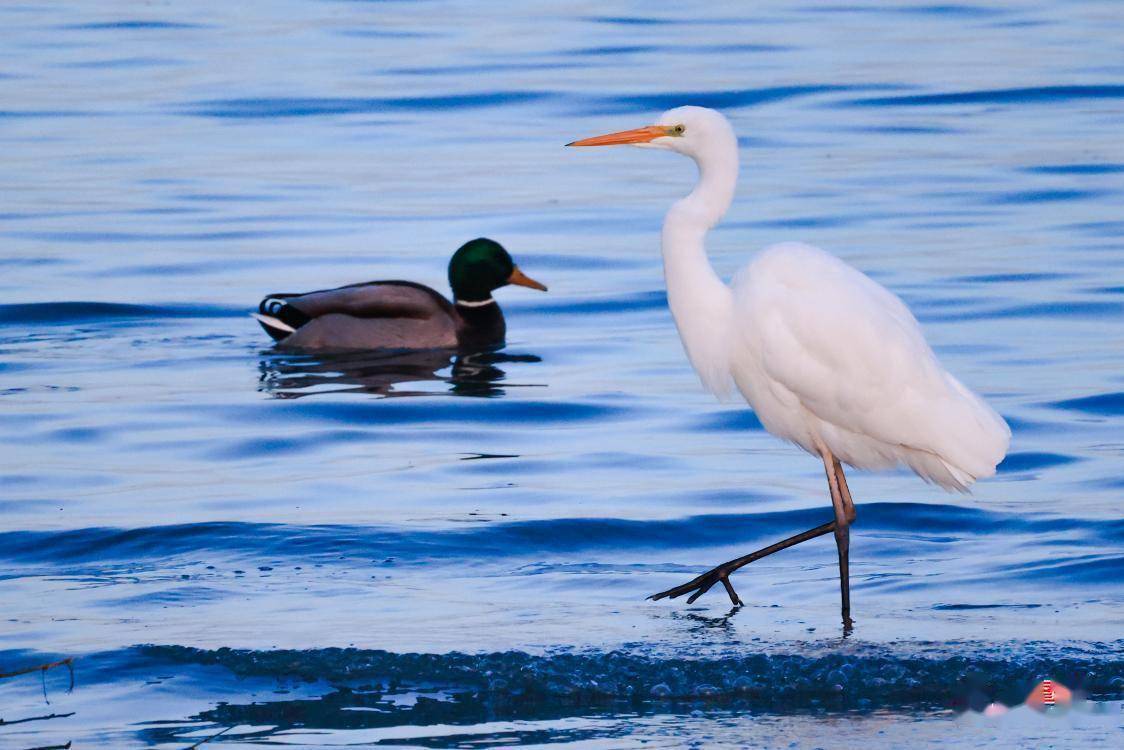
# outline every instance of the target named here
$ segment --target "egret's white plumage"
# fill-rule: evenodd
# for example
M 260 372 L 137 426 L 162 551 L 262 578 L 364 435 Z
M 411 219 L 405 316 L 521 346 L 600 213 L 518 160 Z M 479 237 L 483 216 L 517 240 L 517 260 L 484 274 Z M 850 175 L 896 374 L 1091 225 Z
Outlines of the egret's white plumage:
M 845 624 L 850 620 L 846 579 L 846 529 L 855 512 L 838 461 L 863 469 L 885 469 L 900 464 L 947 489 L 965 491 L 975 480 L 992 475 L 1007 451 L 1011 431 L 1000 416 L 940 365 L 912 314 L 896 295 L 837 258 L 808 244 L 789 242 L 771 246 L 756 255 L 727 287 L 713 271 L 705 253 L 704 236 L 729 210 L 738 176 L 738 143 L 731 125 L 719 112 L 697 107 L 680 107 L 664 113 L 655 125 L 574 142 L 575 147 L 626 144 L 677 151 L 695 160 L 700 176 L 693 191 L 670 208 L 662 230 L 662 249 L 669 304 L 685 350 L 706 388 L 720 396 L 739 390 L 769 432 L 823 458 L 836 510 L 836 521 L 762 551 L 766 554 L 831 530 L 839 541 Z M 738 602 L 726 576 L 758 554 L 732 562 L 656 598 L 698 590 L 692 600 L 720 579 Z
M 666 112 L 656 124 L 666 128 L 682 126 L 682 135 L 658 137 L 642 145 L 673 150 L 695 159 L 700 178 L 693 192 L 670 208 L 661 233 L 669 306 L 691 363 L 708 389 L 722 397 L 735 385 L 770 433 L 795 443 L 816 456 L 824 446 L 845 463 L 864 469 L 884 469 L 903 463 L 925 479 L 948 489 L 964 490 L 977 479 L 992 475 L 1006 452 L 1011 431 L 999 415 L 940 366 L 913 315 L 897 296 L 838 258 L 810 245 L 794 242 L 775 244 L 756 254 L 727 287 L 714 272 L 705 254 L 704 236 L 725 214 L 733 199 L 738 174 L 738 147 L 732 127 L 719 112 L 697 107 L 681 107 Z
M 941 367 L 910 311 L 895 295 L 837 258 L 809 245 L 787 242 L 766 248 L 739 273 L 733 282 L 734 334 L 731 344 L 733 378 L 769 432 L 792 441 L 815 455 L 822 444 L 843 462 L 862 469 L 882 469 L 904 463 L 922 477 L 949 489 L 965 490 L 974 480 L 992 475 L 1005 454 L 1010 435 L 1007 425 L 989 406 Z

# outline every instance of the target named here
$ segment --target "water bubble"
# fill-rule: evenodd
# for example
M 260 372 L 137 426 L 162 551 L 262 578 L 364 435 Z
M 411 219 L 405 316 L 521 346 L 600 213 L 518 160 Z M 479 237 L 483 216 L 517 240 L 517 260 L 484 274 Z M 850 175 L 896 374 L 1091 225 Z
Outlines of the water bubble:
M 697 686 L 694 691 L 697 696 L 707 698 L 717 697 L 720 693 L 719 689 L 713 685 L 704 683 Z
M 757 687 L 755 682 L 748 676 L 743 675 L 735 679 L 732 686 L 736 691 L 745 693 L 753 690 Z

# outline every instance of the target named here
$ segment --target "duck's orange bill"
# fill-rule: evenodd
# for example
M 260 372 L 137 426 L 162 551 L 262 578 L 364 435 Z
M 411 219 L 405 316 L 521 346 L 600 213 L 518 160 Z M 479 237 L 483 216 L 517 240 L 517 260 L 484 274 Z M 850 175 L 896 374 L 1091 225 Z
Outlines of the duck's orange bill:
M 527 276 L 516 266 L 508 279 L 509 284 L 517 285 L 531 288 L 543 291 L 547 291 L 547 287 L 541 283 Z
M 572 142 L 565 145 L 574 147 L 595 146 L 622 145 L 627 144 L 646 143 L 660 137 L 668 135 L 668 128 L 664 126 L 654 125 L 593 137 Z

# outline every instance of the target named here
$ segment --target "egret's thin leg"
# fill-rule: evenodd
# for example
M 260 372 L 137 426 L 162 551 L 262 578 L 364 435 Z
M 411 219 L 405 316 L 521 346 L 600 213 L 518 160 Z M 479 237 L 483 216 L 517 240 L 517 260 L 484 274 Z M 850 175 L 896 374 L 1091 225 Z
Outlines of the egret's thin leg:
M 722 583 L 734 605 L 742 605 L 741 601 L 729 580 L 730 574 L 750 563 L 784 549 L 828 533 L 835 532 L 840 563 L 841 592 L 844 628 L 849 631 L 853 624 L 850 617 L 849 594 L 849 526 L 856 514 L 841 463 L 824 447 L 821 452 L 825 465 L 833 506 L 836 511 L 836 520 L 827 523 L 796 535 L 741 557 L 726 562 L 684 584 L 648 597 L 653 600 L 678 597 L 690 593 L 687 604 L 693 603 L 717 583 Z
M 664 598 L 676 598 L 684 594 L 695 591 L 687 600 L 688 604 L 692 603 L 705 593 L 719 581 L 723 584 L 734 606 L 743 604 L 729 581 L 729 575 L 740 568 L 759 559 L 802 542 L 830 533 L 836 528 L 836 522 L 832 521 L 788 538 L 769 546 L 722 564 L 682 585 L 647 597 L 655 601 Z
M 853 504 L 846 502 L 843 493 L 842 466 L 829 450 L 823 449 L 821 453 L 823 459 L 835 515 L 834 535 L 836 540 L 838 553 L 841 599 L 841 614 L 845 634 L 854 627 L 850 614 L 849 567 L 849 525 L 854 515 Z
M 844 474 L 842 465 L 838 458 L 833 457 L 833 461 L 840 489 L 849 521 L 853 523 L 856 513 L 852 497 Z

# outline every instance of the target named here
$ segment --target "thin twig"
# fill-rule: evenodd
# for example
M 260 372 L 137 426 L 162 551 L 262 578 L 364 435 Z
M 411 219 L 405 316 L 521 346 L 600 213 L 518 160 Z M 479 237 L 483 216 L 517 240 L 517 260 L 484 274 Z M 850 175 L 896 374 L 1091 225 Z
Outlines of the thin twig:
M 69 657 L 55 662 L 22 669 L 6 673 L 0 673 L 0 679 L 13 677 L 38 671 L 41 676 L 43 695 L 44 700 L 49 706 L 50 702 L 47 694 L 46 679 L 46 674 L 48 670 L 55 667 L 65 665 L 68 667 L 70 681 L 67 693 L 73 691 L 75 678 L 73 664 L 73 657 Z
M 224 734 L 234 728 L 234 725 L 227 727 L 215 734 L 207 737 L 185 749 L 186 750 L 193 750 L 210 741 Z
M 48 715 L 32 717 L 22 719 L 6 721 L 4 719 L 0 719 L 0 726 L 7 726 L 35 721 L 69 717 L 74 715 L 74 712 L 60 714 L 58 713 L 53 713 Z
M 0 679 L 8 678 L 39 671 L 45 671 L 58 666 L 67 665 L 70 670 L 73 677 L 73 657 L 69 657 L 55 662 L 26 668 L 6 673 L 0 673 Z

